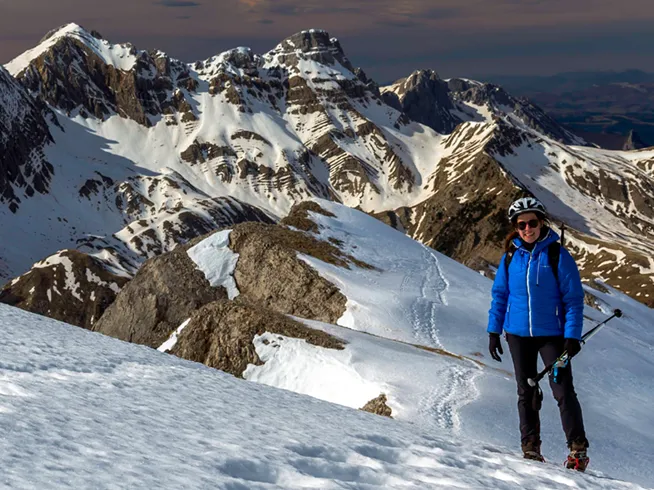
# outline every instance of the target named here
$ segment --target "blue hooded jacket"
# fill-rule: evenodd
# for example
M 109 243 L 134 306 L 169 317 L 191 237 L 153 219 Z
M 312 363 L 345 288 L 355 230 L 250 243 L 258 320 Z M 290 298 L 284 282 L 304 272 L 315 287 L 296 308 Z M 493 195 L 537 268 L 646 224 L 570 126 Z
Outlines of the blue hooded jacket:
M 503 330 L 511 334 L 524 337 L 539 336 L 562 336 L 566 338 L 581 339 L 583 323 L 584 294 L 578 269 L 574 260 L 567 250 L 561 247 L 558 269 L 558 283 L 550 265 L 547 251 L 548 245 L 559 240 L 559 236 L 550 228 L 542 228 L 546 235 L 538 241 L 531 252 L 525 248 L 519 238 L 514 239 L 515 251 L 507 272 L 505 265 L 506 253 L 502 258 L 492 287 L 492 300 L 487 332 L 501 334 Z

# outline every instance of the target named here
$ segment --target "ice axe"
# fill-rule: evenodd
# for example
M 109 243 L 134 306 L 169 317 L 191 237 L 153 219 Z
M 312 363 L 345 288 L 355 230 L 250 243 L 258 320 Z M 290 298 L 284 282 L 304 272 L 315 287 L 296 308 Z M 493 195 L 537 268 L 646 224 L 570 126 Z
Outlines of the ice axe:
M 570 359 L 566 350 L 564 351 L 554 362 L 547 366 L 534 378 L 528 378 L 528 384 L 532 387 L 536 387 L 541 379 L 557 366 L 565 367 Z M 583 345 L 593 336 L 610 320 L 615 317 L 620 318 L 623 312 L 619 309 L 615 309 L 612 315 L 599 323 L 585 334 L 582 337 L 580 343 Z

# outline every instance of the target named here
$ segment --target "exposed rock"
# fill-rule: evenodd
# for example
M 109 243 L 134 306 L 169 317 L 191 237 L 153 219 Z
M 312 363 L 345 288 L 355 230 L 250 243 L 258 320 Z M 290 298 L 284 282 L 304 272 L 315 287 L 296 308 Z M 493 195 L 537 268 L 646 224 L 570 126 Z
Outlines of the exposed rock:
M 280 313 L 331 323 L 335 323 L 345 311 L 346 299 L 337 287 L 323 278 L 307 264 L 297 257 L 298 252 L 347 268 L 348 263 L 337 248 L 326 242 L 320 241 L 303 232 L 294 231 L 277 226 L 264 225 L 255 223 L 246 223 L 234 228 L 230 236 L 230 247 L 240 256 L 233 276 L 241 294 L 252 302 Z
M 382 393 L 378 397 L 371 400 L 364 405 L 360 410 L 369 412 L 375 414 L 392 418 L 392 409 L 386 404 L 387 400 L 386 395 Z
M 345 311 L 346 299 L 335 286 L 323 278 L 305 262 L 298 257 L 299 252 L 342 267 L 371 267 L 341 252 L 334 244 L 319 240 L 307 232 L 290 230 L 284 226 L 250 222 L 237 224 L 230 233 L 230 247 L 239 257 L 234 274 L 241 301 L 277 312 L 335 324 Z M 97 323 L 94 330 L 128 341 L 157 347 L 194 311 L 204 305 L 227 297 L 224 288 L 212 288 L 185 252 L 204 238 L 198 237 L 187 244 L 147 261 Z M 290 223 L 307 223 L 306 211 L 321 212 L 315 203 L 307 203 L 298 207 L 297 213 L 291 213 Z
M 179 91 L 172 93 L 172 89 L 179 84 L 188 86 L 186 81 L 190 79 L 190 72 L 184 63 L 169 58 L 160 52 L 139 52 L 131 45 L 123 45 L 135 59 L 134 65 L 127 71 L 108 63 L 98 54 L 100 50 L 95 46 L 107 42 L 78 27 L 68 34 L 61 35 L 57 30 L 48 36 L 60 35 L 55 43 L 30 63 L 28 67 L 16 76 L 29 90 L 39 93 L 48 103 L 70 114 L 79 108 L 101 120 L 114 113 L 132 119 L 145 126 L 151 126 L 149 117 L 166 113 L 171 107 L 184 114 L 185 120 L 193 120 L 195 116 L 183 93 Z
M 39 100 L 29 95 L 4 68 L 0 65 L 0 204 L 7 204 L 13 213 L 18 211 L 23 191 L 30 197 L 35 191 L 43 194 L 47 192 L 54 171 L 52 166 L 45 157 L 44 147 L 53 141 L 48 126 L 47 118 L 56 122 L 54 114 Z
M 188 249 L 200 241 L 205 237 L 199 237 L 170 252 L 146 261 L 136 275 L 122 290 L 114 302 L 94 326 L 92 330 L 127 341 L 147 345 L 155 348 L 160 346 L 177 327 L 199 308 L 211 302 L 227 298 L 226 290 L 221 287 L 212 287 L 202 272 L 186 253 Z
M 91 329 L 130 278 L 113 274 L 98 260 L 86 254 L 73 250 L 64 250 L 35 265 L 31 270 L 8 284 L 0 292 L 0 302 L 84 328 Z
M 391 91 L 385 98 L 393 106 L 401 110 L 411 119 L 422 123 L 442 134 L 450 134 L 461 121 L 461 119 L 453 115 L 455 108 L 452 102 L 448 83 L 444 81 L 432 70 L 419 70 L 399 83 L 395 82 L 399 85 L 394 98 Z
M 180 357 L 205 364 L 240 377 L 249 364 L 262 365 L 253 343 L 254 336 L 269 332 L 296 338 L 304 339 L 311 344 L 332 349 L 344 349 L 344 341 L 318 330 L 312 329 L 279 313 L 244 302 L 238 296 L 237 301 L 215 301 L 194 312 L 189 323 L 181 333 L 171 353 Z

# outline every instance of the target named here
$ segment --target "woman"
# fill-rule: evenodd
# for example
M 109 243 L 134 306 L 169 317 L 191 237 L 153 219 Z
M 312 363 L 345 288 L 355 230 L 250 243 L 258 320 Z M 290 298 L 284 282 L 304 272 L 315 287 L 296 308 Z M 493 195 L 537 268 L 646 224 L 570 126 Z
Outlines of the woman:
M 492 304 L 489 313 L 489 349 L 492 358 L 501 362 L 502 347 L 500 335 L 504 330 L 513 362 L 518 388 L 518 403 L 522 448 L 525 458 L 542 461 L 539 412 L 541 392 L 530 386 L 527 380 L 537 375 L 537 357 L 539 353 L 545 365 L 552 364 L 565 350 L 571 357 L 579 352 L 583 321 L 584 294 L 578 270 L 573 258 L 564 248 L 560 247 L 558 266 L 555 273 L 549 259 L 548 247 L 559 241 L 559 236 L 549 227 L 544 206 L 536 198 L 526 197 L 516 201 L 510 206 L 508 215 L 514 229 L 505 242 L 505 253 L 499 265 L 492 290 Z M 585 433 L 581 409 L 574 387 L 570 364 L 558 371 L 556 381 L 550 376 L 550 386 L 559 406 L 562 424 L 570 452 L 565 466 L 584 471 L 589 461 L 586 452 L 588 445 Z

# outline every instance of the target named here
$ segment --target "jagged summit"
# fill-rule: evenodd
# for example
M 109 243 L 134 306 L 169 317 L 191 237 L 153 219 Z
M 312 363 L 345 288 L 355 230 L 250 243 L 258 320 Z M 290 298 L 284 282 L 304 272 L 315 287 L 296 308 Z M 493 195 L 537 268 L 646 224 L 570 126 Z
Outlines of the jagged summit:
M 35 60 L 52 51 L 58 52 L 70 49 L 74 46 L 90 51 L 106 64 L 111 65 L 121 70 L 128 71 L 135 67 L 138 55 L 135 47 L 131 43 L 117 44 L 112 44 L 108 41 L 101 38 L 98 33 L 94 31 L 90 32 L 79 25 L 74 23 L 70 23 L 50 31 L 37 46 L 12 60 L 5 66 L 12 75 L 19 77 Z M 52 57 L 52 61 L 56 61 L 56 57 Z
M 403 111 L 412 119 L 428 125 L 438 132 L 445 134 L 451 133 L 457 125 L 463 122 L 491 122 L 496 119 L 512 120 L 512 124 L 535 130 L 557 141 L 567 144 L 584 145 L 585 141 L 569 132 L 536 106 L 526 99 L 513 97 L 500 86 L 461 78 L 442 80 L 434 70 L 419 70 L 387 87 L 381 87 L 382 95 L 386 103 Z
M 336 38 L 331 37 L 327 31 L 318 29 L 312 29 L 299 32 L 287 38 L 265 56 L 269 60 L 275 60 L 279 63 L 286 66 L 290 65 L 297 64 L 299 60 L 311 60 L 327 66 L 332 66 L 337 62 L 354 74 L 356 69 L 347 58 L 339 42 Z

